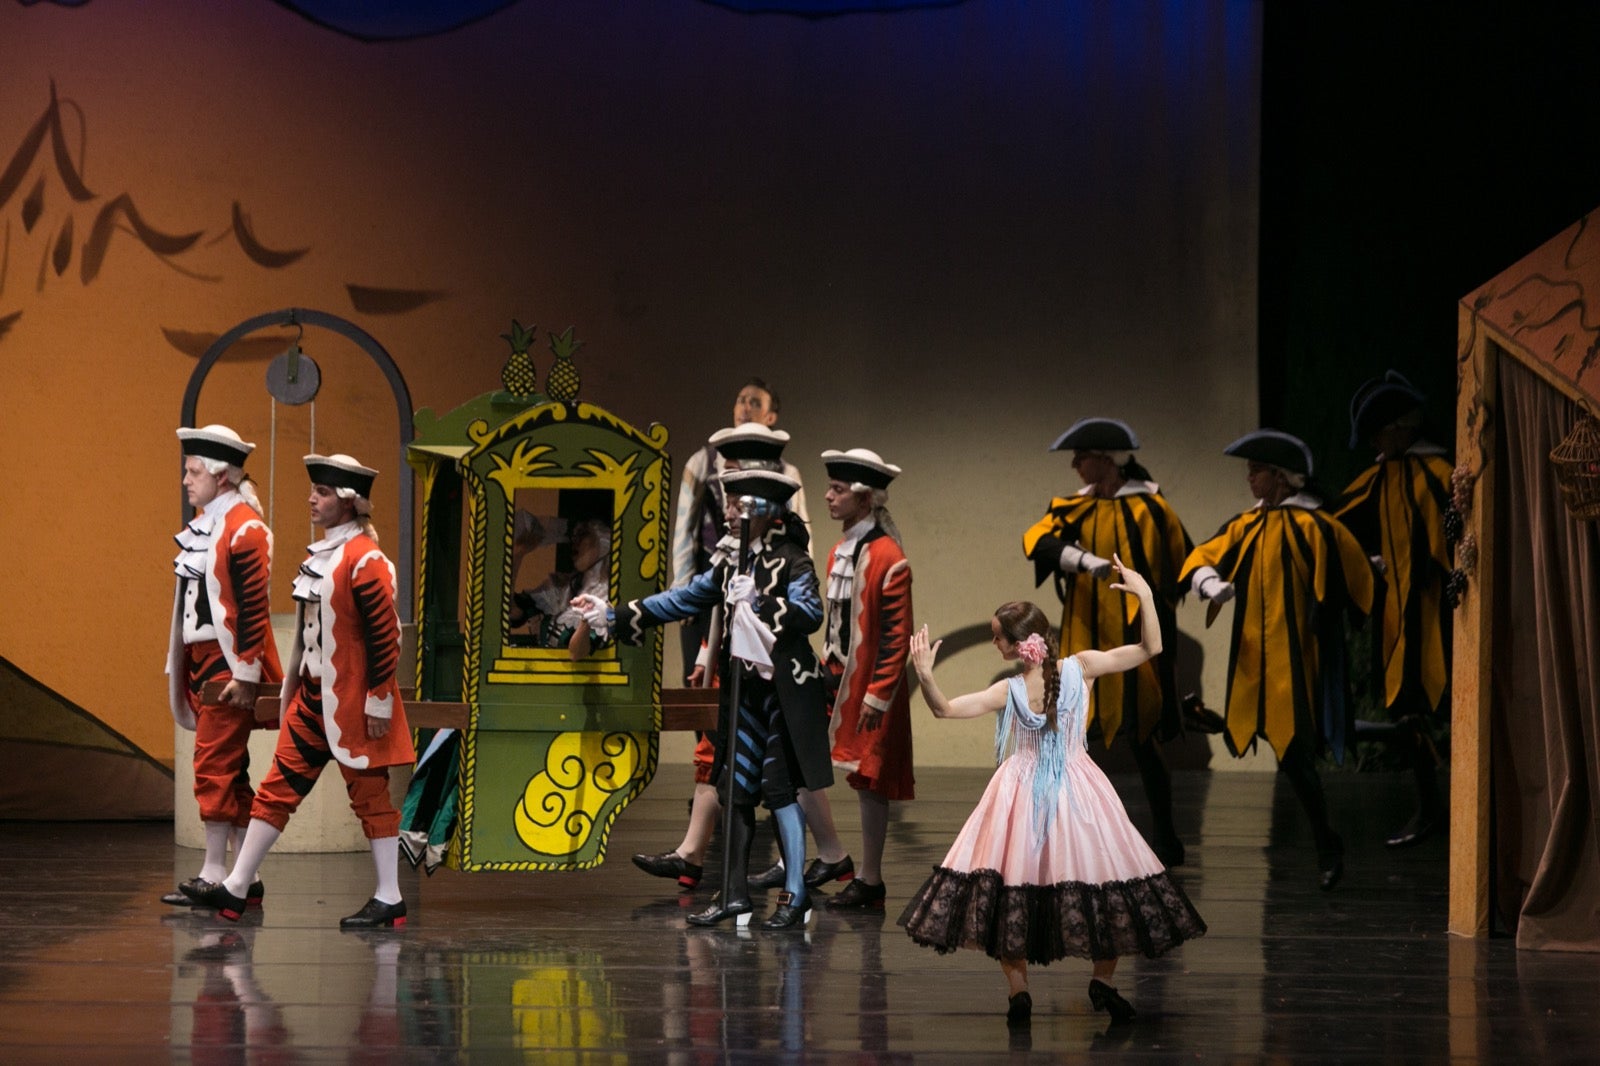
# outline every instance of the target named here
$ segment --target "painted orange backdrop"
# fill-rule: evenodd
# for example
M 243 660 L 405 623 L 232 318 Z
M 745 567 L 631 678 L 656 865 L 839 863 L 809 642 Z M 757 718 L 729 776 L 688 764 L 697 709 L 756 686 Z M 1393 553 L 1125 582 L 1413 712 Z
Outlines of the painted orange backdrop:
M 64 154 L 93 198 L 75 201 L 48 137 L 5 205 L 0 340 L 0 655 L 162 760 L 174 743 L 160 681 L 179 507 L 174 429 L 197 341 L 275 307 L 302 306 L 348 317 L 376 336 L 401 365 L 417 405 L 443 410 L 496 385 L 510 319 L 579 332 L 585 395 L 637 423 L 667 422 L 679 458 L 725 421 L 734 390 L 752 372 L 777 381 L 801 472 L 820 485 L 822 448 L 872 446 L 907 469 L 893 500 L 917 572 L 919 609 L 939 629 L 983 620 L 996 601 L 1033 593 L 1018 539 L 1052 495 L 1076 486 L 1066 462 L 1043 449 L 1061 428 L 1087 412 L 1127 416 L 1142 428 L 1147 460 L 1193 529 L 1202 534 L 1246 502 L 1238 472 L 1214 453 L 1253 422 L 1257 18 L 1227 4 L 1159 5 L 1119 26 L 1096 5 L 970 5 L 819 21 L 742 15 L 705 3 L 522 2 L 466 28 L 424 40 L 368 45 L 319 27 L 266 0 L 21 5 L 0 3 L 0 166 L 57 100 Z M 301 455 L 310 445 L 307 409 L 271 411 L 262 380 L 268 357 L 291 338 L 280 331 L 225 358 L 201 397 L 199 421 L 226 421 L 263 446 L 250 469 L 274 498 L 279 610 L 307 535 Z M 312 330 L 303 343 L 325 372 L 315 416 L 317 449 L 350 451 L 378 468 L 378 527 L 393 545 L 398 458 L 388 386 L 349 344 Z M 167 235 L 202 234 L 182 252 L 152 252 L 124 212 L 88 282 L 84 249 L 100 211 L 124 194 L 144 224 Z M 419 307 L 394 314 L 358 310 L 350 286 L 427 294 Z M 279 267 L 250 258 L 233 224 L 236 204 L 261 246 L 305 254 Z M 954 726 L 939 733 L 960 762 L 971 737 Z M 997 668 L 973 652 L 972 681 Z

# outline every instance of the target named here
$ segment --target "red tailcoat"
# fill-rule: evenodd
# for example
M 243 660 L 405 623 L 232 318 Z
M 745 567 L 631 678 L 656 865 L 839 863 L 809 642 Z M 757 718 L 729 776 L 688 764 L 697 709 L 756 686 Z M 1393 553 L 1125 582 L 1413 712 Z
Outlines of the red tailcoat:
M 272 534 L 258 513 L 241 498 L 222 518 L 222 527 L 212 538 L 206 554 L 203 593 L 208 597 L 217 642 L 233 679 L 269 685 L 280 683 L 282 674 L 270 618 L 270 581 Z M 183 580 L 177 580 L 167 662 L 170 710 L 180 727 L 193 731 L 197 725 L 186 695 L 187 680 L 183 663 Z
M 323 654 L 321 701 L 329 750 L 344 765 L 359 769 L 408 764 L 416 761 L 410 730 L 399 694 L 396 675 L 400 649 L 400 628 L 395 603 L 397 584 L 395 568 L 370 536 L 359 532 L 334 549 L 335 561 L 316 586 L 316 603 L 299 603 L 295 643 L 281 693 L 285 711 L 301 683 L 300 668 L 304 652 L 305 612 L 316 609 Z M 369 739 L 364 718 L 370 710 L 391 718 L 391 728 L 382 739 Z
M 893 800 L 914 798 L 909 684 L 906 670 L 912 626 L 911 567 L 896 541 L 876 528 L 859 543 L 848 620 L 849 646 L 840 675 L 830 725 L 833 764 L 849 773 L 849 784 Z M 863 705 L 882 711 L 880 726 L 870 732 L 857 731 Z M 840 671 L 840 663 L 829 662 L 830 669 Z M 834 556 L 829 553 L 829 572 L 834 568 Z

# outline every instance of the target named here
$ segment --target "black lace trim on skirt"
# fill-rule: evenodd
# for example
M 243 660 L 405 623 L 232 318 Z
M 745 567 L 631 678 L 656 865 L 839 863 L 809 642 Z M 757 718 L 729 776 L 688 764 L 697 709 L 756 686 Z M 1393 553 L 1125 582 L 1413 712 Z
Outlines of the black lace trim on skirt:
M 997 871 L 987 869 L 966 873 L 935 866 L 933 874 L 910 901 L 898 921 L 916 942 L 945 954 L 960 948 L 982 950 L 993 958 L 1044 964 L 1070 956 L 1100 960 L 1141 954 L 1152 958 L 1205 933 L 1207 926 L 1168 872 L 1130 881 L 1093 884 L 1069 881 L 1047 886 L 1006 885 Z

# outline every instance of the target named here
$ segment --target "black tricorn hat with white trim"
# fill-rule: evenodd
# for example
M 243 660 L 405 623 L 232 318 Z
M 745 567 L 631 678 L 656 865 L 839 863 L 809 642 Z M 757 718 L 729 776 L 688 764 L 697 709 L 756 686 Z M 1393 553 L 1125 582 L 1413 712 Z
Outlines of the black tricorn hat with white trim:
M 1373 434 L 1425 405 L 1426 397 L 1403 376 L 1394 370 L 1388 370 L 1384 375 L 1370 379 L 1359 387 L 1352 398 L 1350 406 L 1351 437 L 1349 446 L 1353 449 L 1361 447 Z
M 725 470 L 720 477 L 724 490 L 728 497 L 754 497 L 781 505 L 786 504 L 802 485 L 798 480 L 776 471 L 760 469 Z
M 787 432 L 775 430 L 756 422 L 748 422 L 738 426 L 726 428 L 718 431 L 709 438 L 709 442 L 726 461 L 781 463 L 783 451 L 790 438 Z
M 233 466 L 242 466 L 256 445 L 245 441 L 231 428 L 217 423 L 198 428 L 181 428 L 176 431 L 184 456 L 194 456 L 221 461 Z
M 378 472 L 361 464 L 351 456 L 342 453 L 326 456 L 313 454 L 303 457 L 312 485 L 327 485 L 334 488 L 346 488 L 354 490 L 359 496 L 370 499 L 373 484 Z
M 1140 447 L 1139 438 L 1127 423 L 1114 418 L 1090 417 L 1080 419 L 1059 436 L 1050 447 L 1050 451 L 1086 451 L 1107 453 L 1134 451 Z
M 830 479 L 847 483 L 853 487 L 862 485 L 866 490 L 885 489 L 902 472 L 900 468 L 883 460 L 879 454 L 871 450 L 862 448 L 853 448 L 844 451 L 828 450 L 820 453 Z
M 1224 454 L 1271 465 L 1292 473 L 1308 477 L 1313 474 L 1312 452 L 1304 442 L 1291 434 L 1271 429 L 1258 429 L 1240 437 L 1225 448 Z

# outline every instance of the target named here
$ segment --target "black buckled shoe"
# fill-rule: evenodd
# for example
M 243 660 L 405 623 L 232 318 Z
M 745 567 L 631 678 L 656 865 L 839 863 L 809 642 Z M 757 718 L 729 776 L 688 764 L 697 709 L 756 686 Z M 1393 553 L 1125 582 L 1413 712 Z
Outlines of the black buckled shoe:
M 761 925 L 761 929 L 770 931 L 803 929 L 809 920 L 812 909 L 811 897 L 808 893 L 796 906 L 792 893 L 785 891 L 779 894 L 777 908 Z
M 237 921 L 242 917 L 248 906 L 248 900 L 231 894 L 222 883 L 215 883 L 197 878 L 179 885 L 180 891 L 190 899 L 192 906 L 206 907 L 216 910 L 224 918 L 230 921 Z
M 753 909 L 753 903 L 747 898 L 735 898 L 725 905 L 720 902 L 720 892 L 706 908 L 688 915 L 685 920 L 691 925 L 705 927 L 713 926 L 730 919 L 734 919 L 738 925 L 748 925 Z
M 819 858 L 813 859 L 804 872 L 804 883 L 809 888 L 817 888 L 831 881 L 849 881 L 855 877 L 855 869 L 850 855 L 845 855 L 842 859 L 831 863 L 825 862 Z
M 681 888 L 692 889 L 700 884 L 703 874 L 703 866 L 689 862 L 675 851 L 655 855 L 640 853 L 632 856 L 632 861 L 636 867 L 653 876 L 676 879 Z
M 761 891 L 783 887 L 786 881 L 787 871 L 782 862 L 778 862 L 760 874 L 747 878 L 748 888 L 753 891 Z
M 872 885 L 868 884 L 856 877 L 836 896 L 828 900 L 828 908 L 833 909 L 884 909 L 886 897 L 886 884 Z
M 405 900 L 392 904 L 386 904 L 373 897 L 357 912 L 341 919 L 339 925 L 341 929 L 368 929 L 404 926 L 407 921 Z
M 1107 1011 L 1110 1015 L 1112 1024 L 1127 1024 L 1137 1017 L 1134 1007 L 1118 993 L 1117 989 L 1096 978 L 1089 983 L 1089 996 L 1091 1004 L 1096 1011 Z
M 1030 1027 L 1032 1002 L 1029 991 L 1024 990 L 1010 996 L 1008 1001 L 1007 1020 L 1008 1027 L 1015 1029 Z

